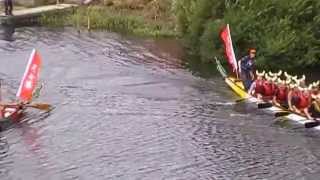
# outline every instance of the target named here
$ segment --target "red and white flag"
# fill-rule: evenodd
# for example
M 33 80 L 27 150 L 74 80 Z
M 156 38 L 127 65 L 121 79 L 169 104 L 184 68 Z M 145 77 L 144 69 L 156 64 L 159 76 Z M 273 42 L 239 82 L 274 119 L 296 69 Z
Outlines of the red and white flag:
M 237 74 L 238 74 L 238 66 L 237 62 L 233 48 L 231 36 L 229 26 L 229 24 L 227 24 L 223 29 L 220 34 L 220 38 L 221 38 L 224 44 L 225 50 L 225 55 L 227 59 L 229 64 L 231 67 L 233 72 Z
M 34 49 L 33 50 L 30 57 L 25 71 L 20 84 L 18 91 L 16 95 L 19 100 L 24 101 L 31 101 L 32 99 L 32 95 L 37 86 L 37 83 L 39 78 L 41 63 L 41 58 L 38 52 Z

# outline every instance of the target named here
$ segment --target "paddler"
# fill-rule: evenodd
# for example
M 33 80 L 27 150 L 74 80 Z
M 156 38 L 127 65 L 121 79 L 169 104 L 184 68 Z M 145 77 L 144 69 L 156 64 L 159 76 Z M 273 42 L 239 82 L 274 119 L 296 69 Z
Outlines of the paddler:
M 256 97 L 257 97 L 258 100 L 262 100 L 262 99 L 264 92 L 263 84 L 265 80 L 264 78 L 265 72 L 266 71 L 264 71 L 260 73 L 258 72 L 260 71 L 256 70 L 256 76 L 257 76 L 256 80 L 252 84 L 250 88 L 249 93 L 250 94 Z
M 299 100 L 298 91 L 299 91 L 298 89 L 298 85 L 296 83 L 292 82 L 291 83 L 290 85 L 289 83 L 289 88 L 287 100 L 288 102 L 289 110 L 294 111 L 294 107 L 293 104 L 297 104 Z
M 255 66 L 255 62 L 254 60 L 256 56 L 256 49 L 252 48 L 250 48 L 249 51 L 249 55 L 245 56 L 238 61 L 240 69 L 240 78 L 242 79 L 245 89 L 245 90 L 249 90 L 255 78 L 254 74 Z
M 12 103 L 0 104 L 0 119 L 5 118 L 5 114 L 10 111 L 7 109 L 9 108 L 17 108 L 22 109 L 24 104 L 25 103 L 20 102 L 18 103 Z
M 317 118 L 319 118 L 320 116 L 320 94 L 319 87 L 320 81 L 316 81 L 318 82 L 315 82 L 311 84 L 312 90 L 311 89 L 312 104 L 309 110 L 309 113 L 310 111 L 312 117 Z
M 291 82 L 288 86 L 289 87 L 288 92 L 287 98 L 288 104 L 287 102 L 289 110 L 294 111 L 296 111 L 295 106 L 294 108 L 293 104 L 297 104 L 299 101 L 299 86 L 299 82 L 297 78 L 297 76 L 293 76 L 289 75 L 285 72 L 286 79 Z
M 266 75 L 266 81 L 264 81 L 263 86 L 264 90 L 264 94 L 263 92 L 264 99 L 266 99 L 271 100 L 273 97 L 275 89 L 275 83 L 276 77 L 270 77 L 267 73 Z
M 6 103 L 4 104 L 0 103 L 0 119 L 5 118 L 5 113 L 7 112 L 7 108 L 22 108 L 23 103 L 21 102 L 17 103 Z M 2 79 L 0 79 L 0 102 L 2 102 Z
M 308 88 L 304 87 L 300 87 L 299 84 L 295 84 L 293 88 L 288 94 L 288 102 L 289 108 L 290 110 L 300 114 L 304 114 L 308 119 L 312 119 L 312 118 L 308 110 L 310 108 L 311 104 L 311 94 Z
M 272 73 L 270 70 L 268 73 L 271 78 L 273 85 L 273 96 L 275 92 L 275 91 L 277 88 L 278 83 L 278 79 L 279 79 L 282 73 L 281 69 L 278 73 Z
M 289 81 L 282 80 L 279 78 L 277 82 L 277 89 L 276 87 L 275 92 L 273 98 L 273 104 L 275 104 L 277 106 L 288 108 L 287 98 L 288 90 L 288 84 L 291 82 Z

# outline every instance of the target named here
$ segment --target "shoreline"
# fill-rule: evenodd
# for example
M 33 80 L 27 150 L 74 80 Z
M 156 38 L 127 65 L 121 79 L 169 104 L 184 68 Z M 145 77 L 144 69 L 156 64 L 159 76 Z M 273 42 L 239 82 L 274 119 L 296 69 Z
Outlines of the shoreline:
M 103 30 L 115 32 L 140 36 L 155 37 L 169 37 L 174 38 L 179 37 L 178 33 L 175 28 L 176 24 L 172 19 L 173 18 L 169 16 L 157 17 L 160 19 L 156 19 L 146 16 L 146 12 L 140 14 L 138 10 L 123 9 L 119 9 L 112 7 L 100 5 L 91 5 L 89 6 L 82 6 L 77 8 L 74 13 L 61 14 L 51 15 L 43 15 L 40 19 L 40 24 L 44 26 L 53 27 L 61 27 L 70 26 L 75 28 L 80 31 L 85 29 L 89 31 L 94 30 Z

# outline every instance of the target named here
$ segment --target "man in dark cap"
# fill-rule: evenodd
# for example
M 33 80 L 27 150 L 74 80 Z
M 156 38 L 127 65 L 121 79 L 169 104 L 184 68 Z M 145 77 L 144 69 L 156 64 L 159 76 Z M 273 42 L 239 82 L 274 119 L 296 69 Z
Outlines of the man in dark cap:
M 250 49 L 249 50 L 249 55 L 245 56 L 239 60 L 240 77 L 242 80 L 244 84 L 244 86 L 246 90 L 249 90 L 251 85 L 254 80 L 255 75 L 254 77 L 255 65 L 254 61 L 256 54 L 256 49 L 252 48 Z

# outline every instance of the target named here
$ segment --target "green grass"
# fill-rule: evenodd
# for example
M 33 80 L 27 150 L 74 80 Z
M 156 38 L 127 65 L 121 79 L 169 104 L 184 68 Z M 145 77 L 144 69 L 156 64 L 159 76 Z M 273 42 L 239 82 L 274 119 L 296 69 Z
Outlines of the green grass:
M 168 23 L 167 21 L 157 20 L 150 19 L 136 13 L 128 10 L 121 10 L 103 6 L 91 6 L 89 7 L 81 7 L 77 9 L 74 13 L 66 14 L 54 15 L 46 16 L 42 16 L 40 20 L 41 24 L 46 26 L 55 27 L 72 26 L 80 30 L 86 29 L 91 30 L 105 30 L 118 32 L 123 33 L 127 33 L 142 36 L 162 36 L 168 37 L 177 36 L 174 23 Z

